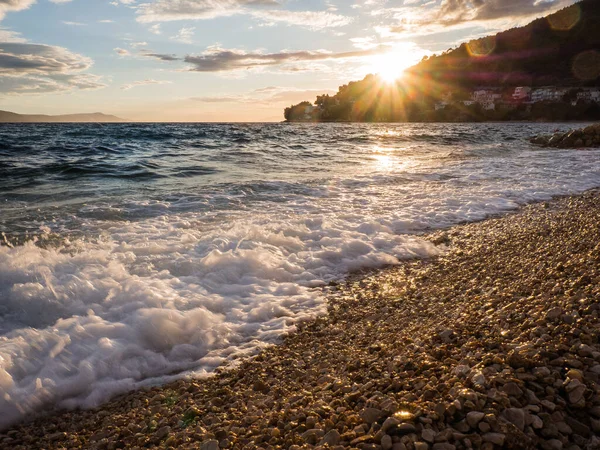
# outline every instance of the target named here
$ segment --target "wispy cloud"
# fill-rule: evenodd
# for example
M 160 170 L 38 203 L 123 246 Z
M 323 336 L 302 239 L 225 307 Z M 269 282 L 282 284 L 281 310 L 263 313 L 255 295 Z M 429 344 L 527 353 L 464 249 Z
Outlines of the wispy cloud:
M 264 106 L 271 106 L 274 104 L 286 105 L 299 102 L 308 99 L 314 98 L 318 95 L 329 94 L 334 94 L 336 90 L 327 88 L 321 89 L 301 89 L 293 87 L 273 86 L 269 86 L 264 88 L 254 90 L 243 94 L 233 95 L 194 97 L 191 100 L 204 103 L 227 103 L 250 104 Z
M 498 30 L 514 26 L 522 25 L 535 18 L 548 14 L 573 3 L 573 0 L 443 0 L 438 5 L 431 2 L 422 3 L 418 1 L 405 2 L 403 7 L 388 8 L 384 7 L 372 11 L 372 15 L 381 18 L 380 23 L 376 28 L 381 36 L 400 34 L 404 37 L 439 33 L 467 27 L 482 26 L 490 30 Z
M 136 87 L 152 85 L 170 84 L 172 83 L 171 81 L 163 80 L 146 79 L 144 80 L 134 81 L 134 82 L 122 85 L 121 88 L 123 90 L 129 90 Z
M 304 51 L 269 53 L 250 52 L 234 49 L 226 49 L 218 47 L 210 47 L 203 53 L 199 55 L 189 55 L 183 58 L 184 62 L 192 65 L 191 71 L 202 72 L 220 72 L 250 69 L 271 66 L 279 66 L 292 63 L 313 62 L 331 60 L 337 60 L 357 58 L 384 53 L 389 49 L 384 46 L 380 46 L 370 49 L 336 53 L 323 51 Z
M 140 4 L 137 10 L 139 22 L 158 22 L 182 20 L 204 20 L 237 15 L 246 15 L 257 19 L 264 25 L 274 25 L 279 23 L 300 26 L 312 29 L 319 29 L 346 26 L 354 20 L 350 17 L 339 14 L 330 6 L 327 11 L 300 11 L 281 9 L 282 3 L 274 0 L 158 0 L 153 2 Z
M 195 31 L 195 27 L 184 27 L 179 30 L 177 34 L 171 37 L 171 39 L 179 41 L 184 43 L 191 44 L 193 41 L 193 36 Z
M 142 57 L 143 56 L 169 62 L 181 60 L 182 59 L 176 56 L 177 55 L 169 54 L 152 53 L 146 52 L 148 53 L 142 53 Z

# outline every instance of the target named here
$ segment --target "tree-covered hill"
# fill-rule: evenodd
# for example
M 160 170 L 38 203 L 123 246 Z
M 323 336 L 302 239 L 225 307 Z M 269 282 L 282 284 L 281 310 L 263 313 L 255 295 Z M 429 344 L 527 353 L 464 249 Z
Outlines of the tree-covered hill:
M 444 84 L 455 84 L 466 87 L 473 86 L 503 86 L 526 85 L 530 86 L 553 85 L 597 85 L 600 79 L 600 0 L 584 0 L 544 18 L 538 19 L 524 27 L 512 29 L 495 35 L 468 42 L 451 51 L 425 60 L 408 70 L 408 74 Z
M 406 71 L 404 76 L 394 84 L 386 84 L 378 76 L 370 75 L 360 81 L 351 82 L 340 87 L 336 96 L 318 96 L 315 103 L 318 108 L 307 115 L 307 102 L 286 108 L 284 115 L 287 121 L 319 120 L 324 121 L 382 121 L 481 120 L 574 120 L 593 119 L 599 114 L 597 104 L 593 118 L 587 108 L 567 102 L 548 108 L 532 108 L 526 112 L 511 107 L 488 112 L 458 104 L 462 100 L 468 100 L 473 90 L 492 86 L 506 99 L 510 100 L 512 89 L 517 86 L 566 86 L 574 88 L 600 86 L 600 0 L 584 0 L 546 17 L 538 19 L 526 26 L 505 31 L 495 35 L 471 41 L 445 53 L 426 58 Z M 436 112 L 434 105 L 441 100 L 449 101 L 453 104 L 444 112 Z

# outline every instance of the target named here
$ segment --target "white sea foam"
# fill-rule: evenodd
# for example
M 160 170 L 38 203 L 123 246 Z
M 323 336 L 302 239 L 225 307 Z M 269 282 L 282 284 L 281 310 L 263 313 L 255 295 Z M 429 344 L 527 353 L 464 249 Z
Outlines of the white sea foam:
M 152 204 L 163 215 L 130 222 L 111 221 L 110 216 L 81 225 L 97 236 L 42 249 L 32 243 L 12 248 L 0 246 L 0 427 L 35 412 L 48 407 L 93 407 L 121 392 L 183 376 L 199 376 L 276 341 L 300 321 L 325 312 L 325 302 L 319 287 L 354 270 L 397 263 L 401 259 L 436 255 L 440 250 L 415 234 L 422 231 L 445 227 L 514 209 L 521 203 L 600 186 L 600 153 L 528 152 L 506 158 L 473 158 L 450 163 L 438 158 L 411 165 L 401 157 L 374 159 L 374 166 L 355 175 L 340 176 L 323 183 L 314 182 L 289 194 L 284 183 L 268 185 L 269 191 L 281 192 L 283 201 L 240 202 L 241 208 L 212 214 L 172 200 Z M 136 203 L 126 207 L 143 210 L 143 204 Z
M 410 236 L 395 235 L 385 226 L 365 223 L 362 230 L 343 220 L 333 222 L 319 218 L 294 218 L 274 222 L 268 216 L 239 221 L 205 231 L 197 228 L 192 213 L 184 217 L 168 217 L 109 228 L 106 241 L 76 243 L 59 248 L 42 249 L 31 243 L 13 248 L 0 247 L 0 296 L 3 300 L 0 326 L 6 333 L 0 340 L 0 408 L 2 425 L 49 405 L 61 407 L 93 407 L 117 393 L 148 383 L 164 381 L 161 377 L 188 371 L 203 373 L 236 356 L 273 342 L 298 322 L 324 312 L 323 296 L 314 288 L 355 269 L 396 263 L 399 258 L 433 255 L 437 250 L 430 244 Z

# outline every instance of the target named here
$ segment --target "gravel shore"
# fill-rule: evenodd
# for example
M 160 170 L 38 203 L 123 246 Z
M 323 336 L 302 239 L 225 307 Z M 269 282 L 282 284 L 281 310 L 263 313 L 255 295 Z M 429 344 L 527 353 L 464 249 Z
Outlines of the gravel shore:
M 593 192 L 528 206 L 517 213 L 436 233 L 428 238 L 438 245 L 449 247 L 445 255 L 431 260 L 410 262 L 386 270 L 354 277 L 346 283 L 329 287 L 329 314 L 302 326 L 299 331 L 236 368 L 221 371 L 208 380 L 182 381 L 125 395 L 95 410 L 64 412 L 15 427 L 0 434 L 0 447 L 8 449 L 61 448 L 200 448 L 204 450 L 223 448 L 328 448 L 446 450 L 467 448 L 562 449 L 600 449 L 600 206 L 600 193 Z

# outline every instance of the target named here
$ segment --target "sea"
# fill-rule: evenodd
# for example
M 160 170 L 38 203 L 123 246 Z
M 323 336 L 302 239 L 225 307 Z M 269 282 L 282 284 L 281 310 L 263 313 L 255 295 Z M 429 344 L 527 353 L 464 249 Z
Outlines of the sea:
M 426 233 L 516 210 L 522 205 L 566 194 L 576 194 L 600 186 L 600 149 L 566 150 L 536 148 L 527 142 L 531 136 L 571 128 L 570 124 L 2 124 L 0 127 L 0 427 L 5 427 L 44 411 L 94 407 L 123 392 L 185 378 L 207 376 L 219 366 L 236 363 L 294 331 L 297 324 L 326 312 L 327 286 L 358 270 L 382 268 L 407 260 L 438 255 L 446 250 L 424 239 Z

